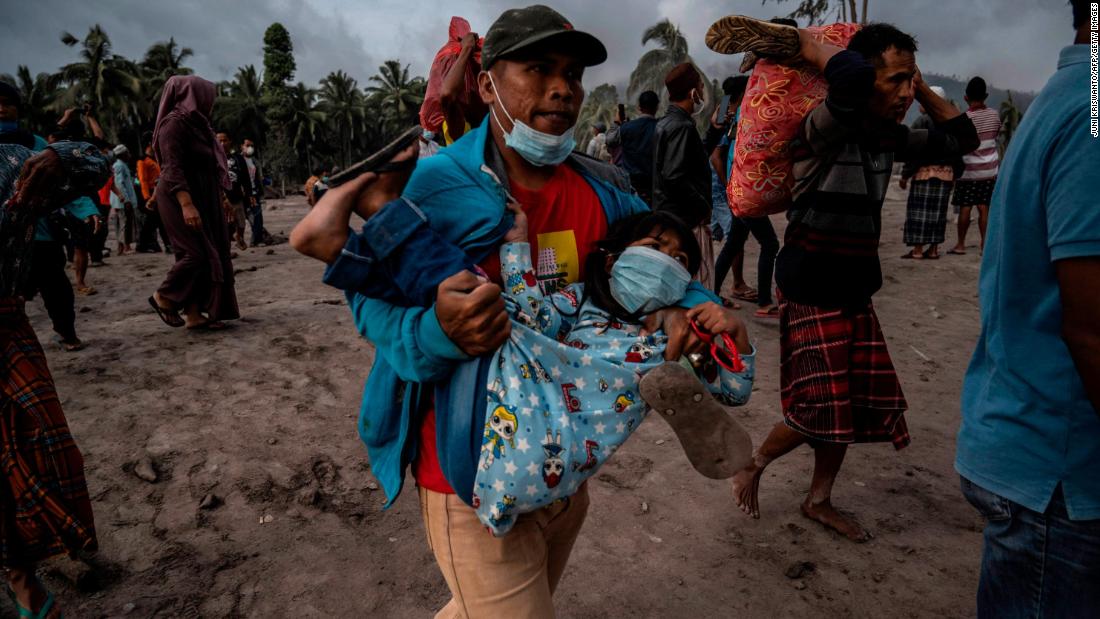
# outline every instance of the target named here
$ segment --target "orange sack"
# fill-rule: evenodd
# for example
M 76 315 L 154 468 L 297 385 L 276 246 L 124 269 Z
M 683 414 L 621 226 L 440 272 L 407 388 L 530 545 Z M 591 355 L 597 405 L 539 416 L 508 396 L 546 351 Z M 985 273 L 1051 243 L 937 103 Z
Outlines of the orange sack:
M 439 134 L 445 117 L 440 98 L 440 93 L 444 79 L 456 61 L 461 51 L 461 40 L 472 30 L 468 20 L 456 16 L 451 18 L 449 29 L 448 40 L 437 53 L 430 68 L 424 100 L 420 112 L 420 124 L 424 128 Z M 481 58 L 481 39 L 472 59 L 477 63 L 468 63 L 465 79 L 466 88 L 463 94 L 462 102 L 467 103 L 470 97 L 478 97 L 477 77 Z
M 740 217 L 758 217 L 788 210 L 792 203 L 793 165 L 790 148 L 806 115 L 826 98 L 828 84 L 817 70 L 803 63 L 785 66 L 768 59 L 759 59 L 748 81 L 741 108 L 734 149 L 734 161 L 727 189 L 728 202 L 734 214 Z M 852 23 L 839 23 L 806 29 L 814 38 L 843 48 L 861 26 Z

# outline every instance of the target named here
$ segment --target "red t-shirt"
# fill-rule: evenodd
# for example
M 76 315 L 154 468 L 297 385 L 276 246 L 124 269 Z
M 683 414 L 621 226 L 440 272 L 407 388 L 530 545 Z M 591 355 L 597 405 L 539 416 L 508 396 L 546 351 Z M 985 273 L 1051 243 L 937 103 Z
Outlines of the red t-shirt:
M 581 176 L 567 165 L 558 165 L 551 179 L 538 191 L 529 190 L 513 182 L 510 188 L 512 194 L 522 206 L 528 218 L 531 253 L 539 282 L 545 294 L 550 294 L 567 285 L 584 279 L 583 266 L 588 254 L 607 233 L 607 221 L 606 216 L 595 192 Z M 432 491 L 450 494 L 454 493 L 441 471 L 436 446 L 435 407 L 429 409 L 420 430 L 420 440 L 417 457 L 413 464 L 413 474 L 420 486 Z M 495 283 L 501 284 L 499 253 L 494 252 L 480 265 Z

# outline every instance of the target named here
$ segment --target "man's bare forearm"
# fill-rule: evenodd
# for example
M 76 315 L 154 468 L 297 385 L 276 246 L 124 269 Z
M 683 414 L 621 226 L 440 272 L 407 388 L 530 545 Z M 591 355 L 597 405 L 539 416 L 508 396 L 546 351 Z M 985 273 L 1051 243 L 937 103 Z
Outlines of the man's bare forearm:
M 1061 333 L 1095 412 L 1100 416 L 1100 323 L 1095 319 L 1100 313 L 1100 257 L 1062 259 L 1055 263 L 1063 309 Z
M 345 196 L 331 196 L 326 194 L 292 230 L 289 241 L 293 248 L 303 254 L 330 264 L 338 258 L 349 236 L 349 225 L 353 202 L 349 199 L 338 199 L 326 200 L 325 198 L 340 198 Z
M 804 29 L 799 29 L 800 45 L 800 51 L 799 55 L 809 64 L 819 71 L 823 73 L 828 61 L 835 55 L 843 50 L 843 48 L 817 41 Z

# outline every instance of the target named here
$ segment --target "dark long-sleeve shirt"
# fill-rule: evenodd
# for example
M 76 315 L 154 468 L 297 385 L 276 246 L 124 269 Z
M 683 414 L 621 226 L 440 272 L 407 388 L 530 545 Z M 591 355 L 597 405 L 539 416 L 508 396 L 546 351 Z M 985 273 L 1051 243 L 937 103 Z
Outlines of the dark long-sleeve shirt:
M 865 305 L 882 284 L 878 250 L 881 227 L 881 211 L 895 156 L 902 160 L 957 156 L 974 149 L 979 141 L 971 120 L 963 113 L 928 130 L 911 130 L 902 124 L 872 120 L 867 108 L 874 91 L 875 69 L 859 53 L 845 50 L 832 57 L 823 73 L 830 87 L 826 100 L 806 116 L 794 146 L 794 203 L 788 213 L 789 222 L 784 247 L 777 258 L 776 282 L 784 297 L 795 302 L 822 307 L 845 307 Z
M 691 115 L 677 106 L 671 104 L 666 114 L 657 122 L 655 134 L 653 206 L 655 210 L 668 210 L 679 216 L 691 227 L 695 227 L 708 220 L 712 210 L 711 172 L 709 156 Z
M 623 168 L 632 178 L 641 177 L 652 179 L 654 146 L 654 135 L 658 121 L 653 115 L 642 115 L 608 131 L 607 142 L 608 147 L 622 146 Z

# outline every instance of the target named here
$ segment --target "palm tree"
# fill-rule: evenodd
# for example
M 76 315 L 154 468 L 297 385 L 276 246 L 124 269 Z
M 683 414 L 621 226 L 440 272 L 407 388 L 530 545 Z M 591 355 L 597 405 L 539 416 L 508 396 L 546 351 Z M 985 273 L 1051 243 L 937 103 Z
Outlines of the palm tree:
M 24 65 L 19 65 L 15 76 L 5 74 L 0 76 L 0 81 L 4 81 L 16 87 L 19 91 L 23 103 L 21 116 L 29 131 L 45 135 L 57 120 L 57 114 L 50 111 L 54 100 L 57 96 L 57 90 L 59 79 L 56 75 L 42 72 L 32 77 L 28 67 Z
M 409 65 L 402 66 L 398 60 L 387 60 L 379 69 L 379 73 L 369 78 L 373 85 L 365 89 L 368 95 L 377 96 L 377 100 L 383 111 L 387 133 L 391 135 L 403 130 L 405 126 L 414 122 L 423 101 L 426 82 L 420 77 L 409 79 Z
M 642 40 L 643 47 L 651 41 L 658 42 L 658 48 L 647 51 L 639 60 L 637 66 L 631 74 L 627 94 L 632 99 L 644 91 L 649 90 L 664 94 L 664 78 L 672 68 L 684 62 L 693 62 L 688 53 L 688 43 L 678 27 L 666 19 L 650 27 L 643 33 Z
M 787 16 L 796 20 L 802 18 L 810 25 L 820 25 L 831 15 L 840 22 L 851 22 L 863 24 L 867 24 L 868 0 L 862 0 L 862 12 L 857 7 L 856 0 L 835 0 L 835 5 L 833 0 L 800 0 L 799 5 Z M 788 0 L 770 0 L 780 5 Z
M 360 130 L 364 119 L 365 105 L 363 93 L 359 90 L 357 81 L 339 69 L 322 79 L 319 95 L 321 102 L 319 108 L 325 115 L 340 144 L 341 165 L 346 167 L 350 158 L 351 143 Z
M 261 82 L 254 65 L 249 65 L 238 69 L 234 81 L 223 83 L 220 89 L 222 94 L 215 100 L 214 115 L 216 128 L 229 131 L 238 142 L 247 137 L 262 145 L 268 128 L 265 110 L 261 102 Z
M 186 47 L 180 48 L 174 40 L 171 36 L 168 41 L 155 42 L 146 52 L 142 65 L 165 79 L 173 75 L 189 75 L 193 73 L 192 69 L 184 66 L 183 62 L 194 54 L 193 49 Z
M 128 114 L 127 100 L 136 97 L 140 89 L 136 65 L 131 61 L 112 53 L 110 39 L 98 24 L 91 28 L 82 41 L 68 32 L 62 33 L 61 40 L 65 45 L 72 47 L 79 45 L 81 60 L 62 67 L 58 75 L 60 82 L 68 86 L 64 93 L 55 101 L 55 109 L 72 106 L 81 103 L 90 103 L 96 111 L 99 120 L 109 134 L 115 133 Z
M 650 27 L 642 35 L 642 46 L 652 41 L 658 42 L 658 48 L 647 51 L 640 59 L 631 74 L 627 94 L 630 99 L 635 99 L 642 91 L 651 90 L 660 94 L 662 108 L 668 104 L 667 91 L 664 86 L 664 79 L 671 69 L 684 62 L 691 62 L 699 72 L 708 91 L 707 104 L 699 118 L 700 127 L 704 126 L 710 113 L 716 104 L 717 92 L 710 81 L 689 54 L 687 41 L 678 27 L 666 19 Z
M 300 82 L 290 89 L 291 114 L 287 124 L 287 132 L 293 148 L 301 159 L 301 153 L 305 154 L 308 169 L 313 167 L 312 147 L 325 120 L 325 114 L 318 107 L 316 101 L 318 91 Z
M 592 138 L 590 129 L 597 122 L 602 122 L 609 127 L 616 113 L 619 100 L 617 89 L 614 85 L 603 84 L 596 87 L 588 93 L 578 115 L 578 119 L 574 131 L 574 136 L 579 150 L 584 151 L 588 142 Z
M 1004 154 L 1022 119 L 1022 113 L 1016 105 L 1012 98 L 1011 91 L 1008 91 L 1006 99 L 1001 103 L 999 112 L 1001 120 L 1000 143 L 999 145 L 1000 155 L 1003 159 Z

